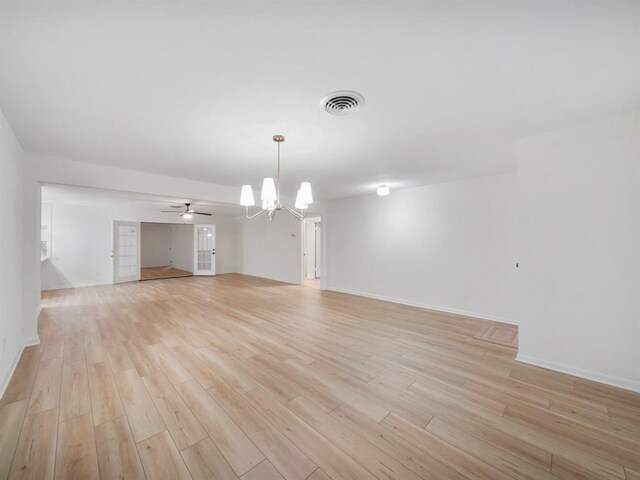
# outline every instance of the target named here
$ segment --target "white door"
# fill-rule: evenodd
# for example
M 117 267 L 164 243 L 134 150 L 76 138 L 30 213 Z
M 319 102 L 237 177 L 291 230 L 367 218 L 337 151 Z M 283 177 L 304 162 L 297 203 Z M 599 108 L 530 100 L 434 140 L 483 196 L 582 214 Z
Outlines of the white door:
M 199 225 L 194 225 L 195 232 L 194 237 L 194 275 L 208 276 L 215 275 L 215 225 Z
M 114 221 L 113 226 L 113 257 L 114 261 L 113 268 L 114 274 L 113 283 L 119 283 L 140 280 L 140 224 L 137 222 L 132 222 Z

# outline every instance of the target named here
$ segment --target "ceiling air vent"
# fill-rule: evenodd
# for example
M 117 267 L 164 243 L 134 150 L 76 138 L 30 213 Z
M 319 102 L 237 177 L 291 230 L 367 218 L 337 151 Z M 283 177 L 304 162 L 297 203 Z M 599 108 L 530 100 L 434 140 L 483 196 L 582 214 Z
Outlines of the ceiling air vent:
M 344 90 L 331 93 L 321 100 L 320 106 L 329 114 L 339 116 L 355 113 L 362 109 L 364 105 L 364 99 L 362 95 L 353 91 L 348 91 Z

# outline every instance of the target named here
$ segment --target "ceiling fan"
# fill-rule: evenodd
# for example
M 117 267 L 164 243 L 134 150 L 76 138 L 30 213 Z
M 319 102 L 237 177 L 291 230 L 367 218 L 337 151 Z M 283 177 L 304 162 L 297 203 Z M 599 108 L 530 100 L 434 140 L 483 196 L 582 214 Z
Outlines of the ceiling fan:
M 204 212 L 199 212 L 192 208 L 190 203 L 185 203 L 184 205 L 185 211 L 180 213 L 180 216 L 187 220 L 191 219 L 195 215 L 199 215 L 212 216 L 212 214 Z M 171 208 L 183 208 L 183 205 L 177 205 L 175 206 L 171 206 Z M 162 213 L 177 213 L 174 211 L 162 211 Z

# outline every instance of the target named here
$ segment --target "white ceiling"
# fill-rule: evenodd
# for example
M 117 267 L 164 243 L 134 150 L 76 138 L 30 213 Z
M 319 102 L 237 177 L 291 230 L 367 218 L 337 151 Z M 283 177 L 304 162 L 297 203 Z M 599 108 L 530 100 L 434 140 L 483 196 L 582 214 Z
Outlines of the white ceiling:
M 275 170 L 275 146 L 270 137 L 278 132 L 288 136 L 283 148 L 284 194 L 293 195 L 300 180 L 312 181 L 316 197 L 325 199 L 371 192 L 375 184 L 385 182 L 396 188 L 515 170 L 514 139 L 579 121 L 640 107 L 640 1 L 419 1 L 259 1 L 231 0 L 212 2 L 54 2 L 0 2 L 0 105 L 26 151 L 230 185 L 252 182 L 255 187 Z M 323 95 L 338 89 L 353 89 L 366 96 L 364 111 L 345 117 L 330 117 L 317 106 Z
M 123 205 L 130 208 L 138 208 L 160 212 L 164 211 L 175 212 L 175 214 L 167 213 L 167 220 L 173 220 L 172 215 L 176 215 L 184 211 L 184 207 L 175 210 L 172 206 L 183 205 L 188 202 L 198 211 L 211 213 L 215 216 L 238 216 L 244 214 L 244 208 L 236 205 L 185 198 L 155 195 L 150 195 L 138 193 L 60 185 L 47 184 L 42 186 L 42 203 L 57 203 L 64 204 L 102 207 L 106 206 Z

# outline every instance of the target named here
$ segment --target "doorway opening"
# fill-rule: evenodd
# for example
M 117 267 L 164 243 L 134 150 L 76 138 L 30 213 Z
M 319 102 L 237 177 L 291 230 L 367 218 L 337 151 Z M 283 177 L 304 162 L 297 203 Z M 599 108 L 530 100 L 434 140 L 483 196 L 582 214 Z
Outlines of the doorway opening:
M 192 276 L 194 269 L 194 230 L 192 225 L 142 222 L 140 226 L 140 280 L 146 280 Z
M 139 280 L 150 280 L 194 276 L 208 276 L 215 275 L 215 224 L 178 224 L 170 223 L 114 221 L 113 236 L 114 283 L 120 283 Z
M 303 266 L 303 281 L 305 286 L 321 289 L 321 268 L 322 262 L 321 253 L 322 249 L 321 240 L 321 232 L 322 226 L 321 221 L 321 217 L 316 217 L 304 218 Z

